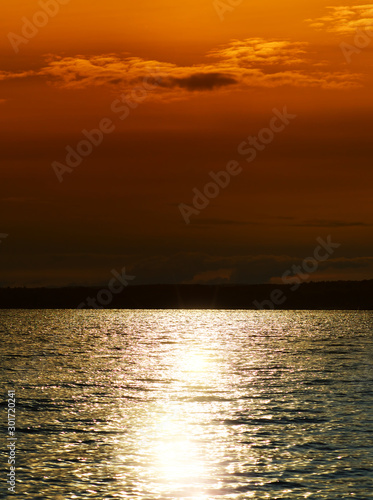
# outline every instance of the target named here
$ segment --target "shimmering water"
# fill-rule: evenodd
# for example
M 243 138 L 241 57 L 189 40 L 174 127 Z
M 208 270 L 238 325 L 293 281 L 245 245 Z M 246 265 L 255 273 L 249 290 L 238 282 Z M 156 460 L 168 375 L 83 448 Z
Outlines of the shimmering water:
M 10 388 L 16 388 L 17 433 L 16 494 L 7 498 L 32 499 L 223 499 L 373 499 L 373 327 L 373 312 L 197 311 L 1 311 L 0 315 L 3 395 Z M 4 467 L 0 496 L 7 499 Z M 6 438 L 5 418 L 2 418 L 1 436 Z M 2 446 L 3 464 L 8 459 Z M 6 401 L 2 398 L 2 415 Z

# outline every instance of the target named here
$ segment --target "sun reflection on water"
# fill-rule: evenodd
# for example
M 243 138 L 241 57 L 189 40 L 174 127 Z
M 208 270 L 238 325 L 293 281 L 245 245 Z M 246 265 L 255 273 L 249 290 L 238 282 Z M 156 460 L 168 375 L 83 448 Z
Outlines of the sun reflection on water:
M 218 422 L 221 406 L 227 404 L 226 394 L 231 388 L 231 378 L 226 378 L 226 368 L 227 358 L 224 351 L 224 338 L 219 334 L 219 329 L 207 329 L 205 324 L 198 326 L 198 320 L 193 328 L 181 334 L 178 328 L 165 331 L 162 339 L 163 343 L 156 355 L 148 350 L 138 350 L 136 378 L 144 372 L 143 382 L 149 389 L 146 404 L 142 404 L 137 407 L 125 405 L 123 409 L 123 426 L 128 429 L 131 437 L 119 447 L 117 456 L 119 460 L 118 475 L 124 488 L 129 488 L 125 481 L 138 470 L 139 485 L 136 490 L 143 495 L 149 494 L 149 486 L 155 498 L 183 498 L 191 500 L 208 500 L 213 497 L 208 492 L 213 491 L 212 495 L 218 494 L 223 485 L 223 468 L 229 454 L 228 446 L 230 429 Z M 132 377 L 132 370 L 128 369 L 127 376 Z M 141 457 L 141 464 L 136 457 Z M 143 489 L 147 484 L 147 492 Z M 196 318 L 200 314 L 195 312 Z M 124 383 L 123 376 L 120 383 Z
M 199 426 L 200 415 L 195 405 L 179 401 L 175 403 L 174 398 L 187 400 L 193 398 L 194 389 L 190 389 L 190 385 L 200 384 L 206 382 L 207 374 L 212 368 L 211 364 L 204 354 L 192 353 L 183 353 L 175 363 L 173 376 L 175 380 L 174 387 L 170 389 L 171 401 L 163 401 L 163 414 L 159 419 L 156 425 L 156 433 L 153 451 L 155 460 L 155 465 L 158 472 L 158 479 L 174 489 L 182 491 L 186 489 L 196 489 L 207 474 L 205 461 L 195 436 L 196 430 Z M 203 500 L 208 497 L 194 490 L 191 498 Z M 201 433 L 201 428 L 196 432 Z
M 168 376 L 173 381 L 168 388 L 167 392 L 159 395 L 159 400 L 153 416 L 158 415 L 153 422 L 153 431 L 152 440 L 150 444 L 153 464 L 152 468 L 155 482 L 166 490 L 175 492 L 179 495 L 196 500 L 205 500 L 209 498 L 203 491 L 206 483 L 210 483 L 208 457 L 206 450 L 206 426 L 201 424 L 210 422 L 214 418 L 213 411 L 213 405 L 207 405 L 198 400 L 202 390 L 204 395 L 207 388 L 213 390 L 219 379 L 220 371 L 219 365 L 212 356 L 211 342 L 206 331 L 198 333 L 198 349 L 194 346 L 180 348 L 177 344 L 165 354 L 162 364 L 168 367 Z

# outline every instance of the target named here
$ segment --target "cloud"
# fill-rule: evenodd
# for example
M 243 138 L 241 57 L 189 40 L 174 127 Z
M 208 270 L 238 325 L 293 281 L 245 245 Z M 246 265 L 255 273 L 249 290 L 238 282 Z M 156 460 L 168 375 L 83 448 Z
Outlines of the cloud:
M 275 226 L 298 227 L 338 228 L 355 227 L 372 227 L 373 224 L 360 221 L 351 221 L 331 220 L 317 219 L 297 221 L 294 217 L 284 216 L 278 216 L 274 217 L 269 217 L 270 221 L 263 220 L 259 222 L 257 221 L 245 221 L 211 218 L 197 218 L 192 222 L 192 226 L 215 226 L 219 225 L 240 226 L 244 225 Z
M 30 197 L 5 197 L 7 198 L 2 198 L 1 197 L 0 202 L 5 203 L 27 204 L 31 203 L 44 204 L 48 203 L 50 202 L 40 200 L 36 198 Z
M 313 247 L 308 254 L 295 256 L 285 255 L 251 255 L 215 256 L 199 253 L 182 253 L 166 257 L 155 256 L 150 259 L 136 261 L 131 268 L 131 273 L 136 275 L 138 285 L 142 282 L 163 283 L 227 284 L 251 284 L 281 282 L 281 277 L 287 270 L 291 270 L 294 265 L 301 265 L 305 257 L 312 256 L 313 252 Z M 338 258 L 331 258 L 324 262 L 320 262 L 318 271 L 310 276 L 312 280 L 322 280 L 335 274 L 334 279 L 341 279 L 345 273 L 347 279 L 353 278 L 353 272 L 361 270 L 365 276 L 370 272 L 373 276 L 373 257 L 357 257 L 347 258 L 342 257 Z M 339 275 L 334 273 L 339 269 Z
M 359 257 L 355 258 L 337 258 L 329 261 L 328 267 L 332 268 L 343 269 L 347 269 L 368 268 L 373 266 L 373 257 Z
M 31 70 L 29 71 L 21 71 L 17 72 L 7 71 L 0 71 L 0 81 L 18 79 L 22 79 L 34 76 L 38 75 L 37 74 L 37 72 Z
M 194 225 L 212 226 L 221 225 L 237 226 L 246 225 L 261 225 L 261 223 L 255 222 L 250 222 L 234 220 L 223 219 L 215 218 L 196 218 L 193 222 Z
M 251 284 L 269 282 L 273 276 L 281 275 L 293 264 L 298 264 L 304 259 L 283 255 L 258 255 L 214 256 L 201 253 L 180 253 L 174 255 L 161 257 L 156 255 L 150 259 L 138 260 L 131 268 L 131 273 L 136 275 L 139 285 L 142 281 L 156 283 L 195 283 L 206 284 L 227 283 L 232 284 L 247 283 Z
M 281 65 L 284 67 L 292 66 L 305 63 L 307 43 L 299 42 L 293 42 L 286 40 L 266 40 L 259 38 L 253 38 L 244 40 L 233 40 L 228 44 L 219 48 L 209 52 L 210 56 L 230 62 L 235 61 L 237 66 L 244 67 L 250 66 L 254 67 L 274 65 Z
M 229 283 L 231 275 L 232 275 L 233 269 L 219 269 L 215 270 L 202 272 L 194 276 L 192 280 L 184 283 L 187 284 L 207 284 L 211 285 L 214 284 L 218 284 Z
M 353 222 L 334 220 L 309 220 L 296 224 L 291 224 L 297 227 L 326 227 L 331 228 L 331 227 L 335 228 L 356 227 L 371 227 L 373 224 L 365 223 L 366 222 L 352 221 Z
M 184 88 L 190 91 L 205 90 L 212 90 L 215 88 L 217 88 L 238 83 L 238 81 L 234 78 L 221 73 L 197 73 L 195 74 L 181 78 L 175 78 L 165 79 L 161 84 L 161 86 L 170 87 L 168 88 L 177 87 Z
M 312 27 L 319 30 L 324 30 L 340 34 L 346 34 L 354 32 L 358 29 L 373 27 L 373 4 L 363 4 L 365 5 L 327 7 L 329 13 L 322 17 L 314 19 L 307 19 L 306 21 Z
M 155 255 L 149 256 L 109 254 L 31 254 L 24 263 L 20 263 L 19 255 L 9 254 L 2 265 L 2 282 L 4 286 L 26 285 L 31 286 L 65 286 L 74 284 L 99 285 L 107 285 L 111 269 L 121 270 L 124 266 L 128 274 L 136 276 L 136 285 L 147 284 L 166 284 L 185 283 L 208 284 L 238 284 L 283 283 L 281 278 L 286 271 L 291 270 L 293 265 L 301 265 L 304 258 L 312 256 L 314 248 L 310 248 L 303 254 L 294 256 L 288 255 L 250 255 L 214 256 L 199 252 L 184 252 L 168 255 Z M 373 257 L 336 257 L 320 263 L 318 271 L 309 276 L 313 281 L 347 279 L 365 279 L 373 274 Z
M 0 72 L 0 80 L 33 77 L 43 78 L 57 87 L 65 89 L 83 89 L 99 86 L 110 86 L 117 92 L 121 91 L 126 92 L 143 87 L 145 81 L 149 90 L 154 83 L 149 95 L 157 97 L 184 97 L 189 93 L 222 90 L 231 88 L 243 90 L 249 88 L 273 88 L 283 86 L 343 89 L 360 86 L 361 76 L 344 71 L 331 71 L 321 66 L 319 60 L 313 60 L 307 52 L 308 44 L 283 40 L 268 40 L 254 38 L 242 40 L 234 40 L 207 53 L 207 62 L 189 66 L 179 66 L 171 63 L 113 54 L 90 56 L 78 55 L 74 57 L 65 57 L 49 55 L 44 66 L 34 71 L 14 72 Z

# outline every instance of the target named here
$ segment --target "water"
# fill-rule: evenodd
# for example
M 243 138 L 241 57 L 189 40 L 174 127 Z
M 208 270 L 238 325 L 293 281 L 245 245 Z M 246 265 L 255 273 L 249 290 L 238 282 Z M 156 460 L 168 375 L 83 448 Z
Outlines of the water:
M 2 445 L 3 468 L 0 497 L 26 499 L 216 499 L 373 499 L 373 399 L 372 395 L 373 363 L 373 312 L 193 311 L 1 311 L 0 315 L 3 395 L 13 386 L 16 391 L 17 433 L 16 494 L 7 493 L 5 483 L 7 453 Z M 1 436 L 7 437 L 6 421 L 2 418 Z M 2 416 L 6 402 L 2 397 Z

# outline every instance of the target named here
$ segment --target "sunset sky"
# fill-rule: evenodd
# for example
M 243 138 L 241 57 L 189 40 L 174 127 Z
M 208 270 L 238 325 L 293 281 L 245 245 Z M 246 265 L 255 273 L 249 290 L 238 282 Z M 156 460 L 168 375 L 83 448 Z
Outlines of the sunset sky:
M 295 263 L 313 255 L 318 239 L 330 237 L 341 247 L 310 276 L 311 280 L 373 279 L 372 224 L 373 4 L 312 0 L 234 0 L 143 1 L 51 0 L 13 0 L 2 5 L 0 48 L 1 171 L 0 286 L 52 286 L 106 283 L 112 270 L 125 268 L 135 279 L 130 285 L 149 283 L 275 283 Z M 193 206 L 194 189 L 202 191 L 212 179 L 210 172 L 222 172 L 231 161 L 240 169 L 224 189 L 186 223 L 180 206 Z M 294 117 L 250 161 L 241 152 L 249 136 L 257 137 L 284 108 Z M 101 124 L 105 129 L 100 143 L 74 167 L 67 165 L 67 149 L 72 150 Z

